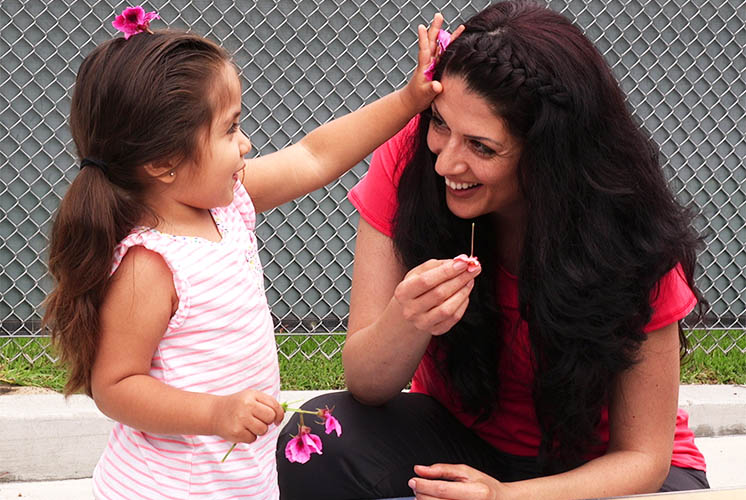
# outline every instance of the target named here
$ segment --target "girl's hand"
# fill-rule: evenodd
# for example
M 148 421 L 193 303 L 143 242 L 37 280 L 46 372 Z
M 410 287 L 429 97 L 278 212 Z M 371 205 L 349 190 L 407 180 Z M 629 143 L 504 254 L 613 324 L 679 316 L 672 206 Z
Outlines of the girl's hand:
M 443 17 L 440 13 L 436 13 L 429 29 L 422 25 L 418 25 L 418 64 L 412 77 L 404 89 L 403 96 L 413 107 L 419 111 L 426 109 L 430 104 L 433 98 L 442 91 L 442 84 L 437 81 L 430 81 L 425 75 L 425 71 L 438 53 L 437 37 L 443 23 Z M 464 26 L 460 25 L 451 37 L 451 41 L 455 40 L 464 30 Z
M 432 259 L 411 270 L 397 286 L 394 292 L 394 300 L 399 304 L 403 317 L 419 330 L 435 335 L 441 335 L 450 330 L 462 317 L 469 303 L 469 296 L 474 284 L 474 279 L 481 271 L 481 267 L 471 272 L 467 271 L 467 264 L 452 259 L 438 260 Z
M 436 499 L 461 500 L 490 500 L 507 499 L 509 491 L 506 485 L 491 477 L 471 467 L 461 464 L 435 464 L 431 466 L 416 465 L 414 471 L 421 477 L 413 478 L 408 483 L 414 492 L 417 500 L 432 500 Z
M 266 394 L 255 390 L 245 390 L 228 396 L 218 396 L 212 411 L 213 433 L 231 442 L 243 442 L 250 443 L 267 432 L 271 424 L 280 425 L 284 417 L 284 411 L 278 401 Z

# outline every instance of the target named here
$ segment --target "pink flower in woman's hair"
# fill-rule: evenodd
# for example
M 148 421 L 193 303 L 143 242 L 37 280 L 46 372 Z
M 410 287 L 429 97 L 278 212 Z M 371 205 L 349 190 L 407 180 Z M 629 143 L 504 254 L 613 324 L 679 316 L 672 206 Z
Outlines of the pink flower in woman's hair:
M 322 454 L 322 443 L 319 437 L 311 433 L 311 429 L 306 426 L 299 425 L 299 433 L 288 442 L 285 449 L 285 457 L 291 462 L 305 463 L 309 460 L 312 453 Z
M 125 39 L 129 39 L 132 35 L 144 32 L 150 32 L 149 26 L 149 22 L 154 19 L 160 19 L 159 15 L 155 11 L 146 13 L 141 6 L 127 7 L 122 13 L 116 17 L 112 24 L 116 29 L 123 32 Z
M 451 35 L 448 31 L 440 29 L 438 35 L 437 35 L 435 52 L 431 63 L 425 71 L 425 76 L 427 80 L 432 80 L 435 72 L 435 67 L 441 56 L 451 42 Z
M 342 431 L 341 425 L 336 418 L 332 416 L 332 411 L 327 406 L 327 408 L 319 410 L 319 414 L 322 418 L 325 425 L 325 430 L 326 434 L 330 434 L 334 431 L 337 435 L 340 438 Z

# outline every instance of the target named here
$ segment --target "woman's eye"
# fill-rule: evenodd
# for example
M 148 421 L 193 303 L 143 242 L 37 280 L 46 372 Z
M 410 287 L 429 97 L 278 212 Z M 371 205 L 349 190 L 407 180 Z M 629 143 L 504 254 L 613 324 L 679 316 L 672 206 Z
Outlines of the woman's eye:
M 240 124 L 236 122 L 232 124 L 228 131 L 229 134 L 232 134 L 236 132 L 240 129 Z
M 492 156 L 496 153 L 494 150 L 486 146 L 481 142 L 474 140 L 470 141 L 472 149 L 482 156 Z
M 448 128 L 447 127 L 444 121 L 438 115 L 434 114 L 433 113 L 431 120 L 431 122 L 435 128 L 444 129 Z

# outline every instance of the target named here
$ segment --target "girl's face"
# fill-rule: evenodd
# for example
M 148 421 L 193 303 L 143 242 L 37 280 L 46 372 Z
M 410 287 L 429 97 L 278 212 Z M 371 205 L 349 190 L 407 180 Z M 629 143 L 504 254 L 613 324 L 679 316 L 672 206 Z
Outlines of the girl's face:
M 241 130 L 239 124 L 241 108 L 241 88 L 238 76 L 233 66 L 227 62 L 217 79 L 211 91 L 213 95 L 205 97 L 215 99 L 217 109 L 209 130 L 205 130 L 200 138 L 201 144 L 198 161 L 192 161 L 177 173 L 176 182 L 182 181 L 182 194 L 184 203 L 193 207 L 205 209 L 229 205 L 233 199 L 233 187 L 245 165 L 245 156 L 251 149 L 251 143 Z
M 434 170 L 443 178 L 448 208 L 456 216 L 467 219 L 491 213 L 511 219 L 522 215 L 524 205 L 518 182 L 517 166 L 521 151 L 519 144 L 508 132 L 503 120 L 494 113 L 486 100 L 468 89 L 464 80 L 456 76 L 444 75 L 442 79 L 443 90 L 434 100 L 432 106 L 432 117 L 427 136 L 428 147 L 437 157 Z

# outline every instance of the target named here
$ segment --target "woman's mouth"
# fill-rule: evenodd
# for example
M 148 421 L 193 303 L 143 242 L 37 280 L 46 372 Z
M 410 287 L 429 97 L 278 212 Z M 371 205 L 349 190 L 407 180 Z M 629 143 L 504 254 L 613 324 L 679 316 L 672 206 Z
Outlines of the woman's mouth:
M 453 192 L 455 194 L 465 194 L 482 185 L 478 183 L 470 183 L 456 182 L 445 178 L 445 183 L 449 191 Z

